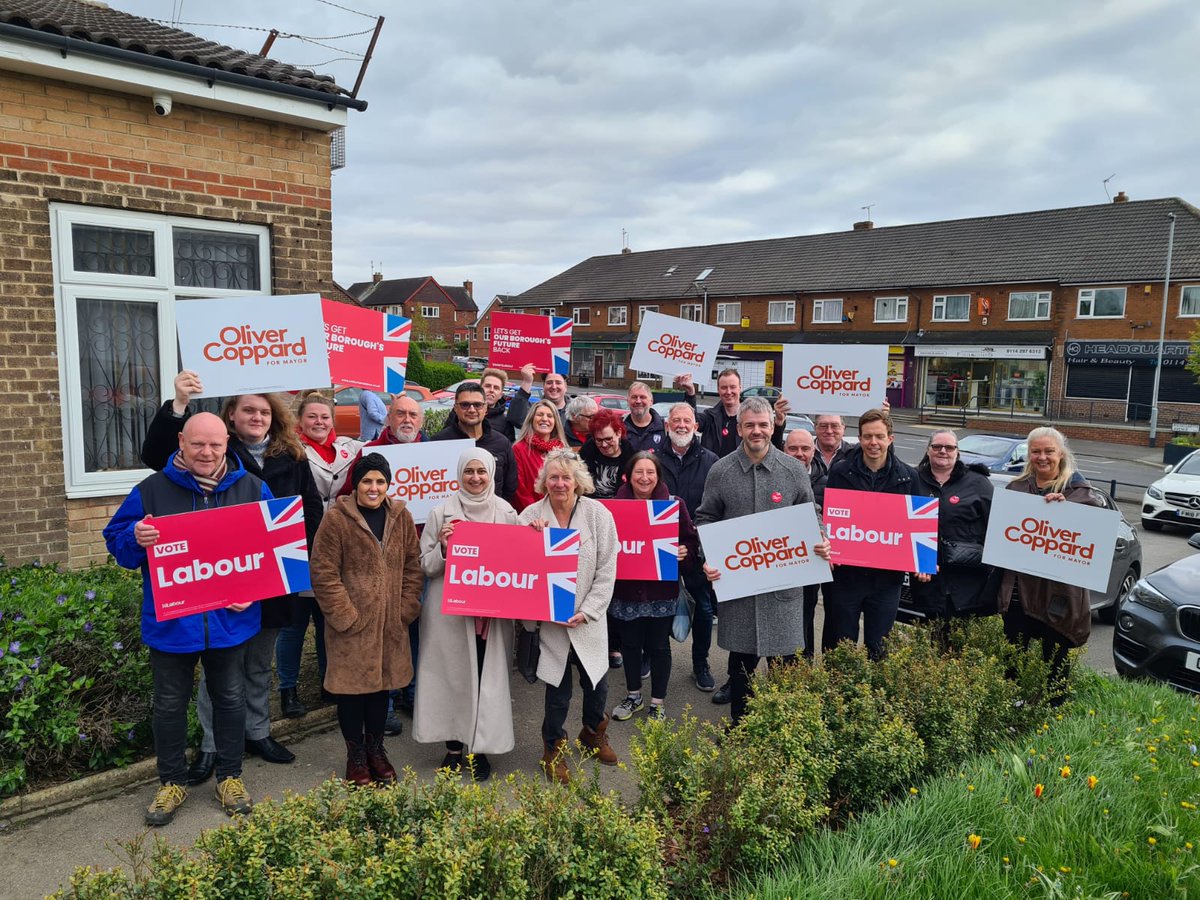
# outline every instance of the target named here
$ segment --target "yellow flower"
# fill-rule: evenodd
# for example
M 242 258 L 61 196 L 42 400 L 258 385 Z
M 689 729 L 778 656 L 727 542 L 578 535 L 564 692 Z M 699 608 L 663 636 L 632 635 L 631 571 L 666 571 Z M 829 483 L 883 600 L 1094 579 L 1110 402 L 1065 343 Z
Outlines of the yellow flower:
M 1038 782 L 1035 786 L 1033 791 L 1035 798 L 1039 798 L 1043 795 L 1044 789 L 1044 785 Z
M 1193 849 L 1193 844 L 1190 842 L 1185 842 L 1184 848 L 1189 851 Z
M 1068 874 L 1072 871 L 1071 867 L 1065 866 L 1060 866 L 1059 868 L 1060 872 L 1064 874 Z
M 1071 758 L 1072 757 L 1068 754 L 1064 756 L 1064 760 L 1065 762 L 1069 762 Z
M 1063 778 L 1069 778 L 1071 775 L 1071 770 L 1069 766 L 1065 765 L 1060 768 L 1060 776 Z
M 910 787 L 909 790 L 910 795 L 915 795 L 919 794 L 919 790 L 915 787 Z
M 972 783 L 967 786 L 967 790 L 970 792 L 974 792 L 975 791 L 975 787 Z
M 1094 790 L 1098 782 L 1098 778 L 1093 775 L 1089 775 L 1086 781 L 1087 785 L 1090 790 Z
M 1183 809 L 1193 810 L 1197 809 L 1196 804 L 1186 801 L 1181 801 L 1180 805 Z
M 894 858 L 890 858 L 886 861 L 889 867 L 894 868 L 898 865 L 898 860 Z
M 1139 774 L 1134 774 L 1132 779 L 1136 782 L 1140 782 L 1141 778 Z
M 1150 846 L 1156 846 L 1157 842 L 1156 838 L 1151 836 L 1147 838 L 1147 841 Z
M 978 849 L 981 844 L 982 840 L 981 836 L 973 833 L 968 834 L 967 843 L 970 849 L 974 850 Z
M 1005 855 L 1002 859 L 1003 863 L 1008 864 L 1009 864 L 1010 860 L 1010 858 L 1006 856 Z
M 1026 838 L 1023 836 L 1018 836 L 1017 839 L 1018 843 L 1023 844 L 1027 843 L 1026 842 Z

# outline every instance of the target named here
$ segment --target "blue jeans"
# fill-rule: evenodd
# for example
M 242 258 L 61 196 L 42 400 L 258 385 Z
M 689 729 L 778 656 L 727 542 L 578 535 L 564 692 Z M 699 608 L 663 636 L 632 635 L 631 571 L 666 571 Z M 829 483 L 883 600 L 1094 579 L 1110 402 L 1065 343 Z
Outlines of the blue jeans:
M 315 597 L 300 597 L 303 606 L 302 621 L 283 627 L 278 636 L 275 647 L 276 665 L 280 690 L 297 688 L 302 653 L 305 635 L 311 618 L 314 624 L 314 633 L 319 675 L 323 684 L 327 663 L 324 628 L 324 618 Z

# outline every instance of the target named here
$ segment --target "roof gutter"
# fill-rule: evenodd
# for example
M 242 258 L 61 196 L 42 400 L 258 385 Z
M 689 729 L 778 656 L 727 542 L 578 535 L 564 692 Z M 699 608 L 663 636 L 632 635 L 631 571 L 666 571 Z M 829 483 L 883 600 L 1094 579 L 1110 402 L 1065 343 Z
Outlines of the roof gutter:
M 277 82 L 262 78 L 133 51 L 126 49 L 0 22 L 0 35 L 19 41 L 56 49 L 65 58 L 71 53 L 115 61 L 144 68 L 166 71 L 203 80 L 211 87 L 219 83 L 321 103 L 331 110 L 339 107 L 363 111 L 368 107 L 367 101 L 350 97 Z

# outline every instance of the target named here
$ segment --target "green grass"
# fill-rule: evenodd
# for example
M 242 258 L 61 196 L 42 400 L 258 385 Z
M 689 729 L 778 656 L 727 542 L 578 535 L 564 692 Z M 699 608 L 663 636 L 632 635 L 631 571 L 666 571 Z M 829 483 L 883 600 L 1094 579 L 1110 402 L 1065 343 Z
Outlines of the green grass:
M 772 875 L 742 885 L 736 896 L 759 898 L 940 898 L 1069 897 L 1200 898 L 1200 755 L 1200 702 L 1166 688 L 1091 675 L 1082 677 L 1076 701 L 1061 717 L 1051 718 L 1030 737 L 982 753 L 950 776 L 928 781 L 901 799 L 834 832 L 821 832 L 798 844 L 791 862 Z

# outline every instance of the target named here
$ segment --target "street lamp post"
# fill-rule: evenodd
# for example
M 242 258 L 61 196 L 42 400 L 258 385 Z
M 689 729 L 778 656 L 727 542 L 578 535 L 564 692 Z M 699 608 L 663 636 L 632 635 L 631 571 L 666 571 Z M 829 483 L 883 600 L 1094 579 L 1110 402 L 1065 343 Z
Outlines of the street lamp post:
M 1156 447 L 1159 409 L 1159 393 L 1165 345 L 1165 330 L 1169 300 L 1169 294 L 1173 248 L 1176 219 L 1176 214 L 1172 212 L 1167 214 L 1170 222 L 1166 262 L 1159 342 L 1153 388 L 1149 440 L 1150 448 Z

